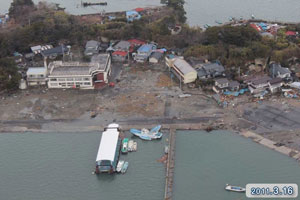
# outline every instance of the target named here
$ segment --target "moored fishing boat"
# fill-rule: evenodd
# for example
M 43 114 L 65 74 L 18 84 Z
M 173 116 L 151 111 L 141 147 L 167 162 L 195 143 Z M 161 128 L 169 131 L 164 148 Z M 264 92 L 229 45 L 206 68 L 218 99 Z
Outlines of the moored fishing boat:
M 240 192 L 244 192 L 247 190 L 245 188 L 238 186 L 234 186 L 227 184 L 226 183 L 225 190 L 229 191 Z
M 117 165 L 116 172 L 120 173 L 125 162 L 124 160 L 119 160 L 118 164 Z
M 123 174 L 127 171 L 129 164 L 127 161 L 123 164 L 121 171 L 122 174 L 123 172 Z
M 137 142 L 135 140 L 133 146 L 133 151 L 137 151 Z
M 130 132 L 134 135 L 139 137 L 144 140 L 149 140 L 149 141 L 153 139 L 159 139 L 161 138 L 163 134 L 160 132 L 158 131 L 161 129 L 161 125 L 157 125 L 159 126 L 156 126 L 149 131 L 149 130 L 144 128 L 140 130 L 134 129 L 130 129 Z
M 129 140 L 128 145 L 128 151 L 130 152 L 134 151 L 133 150 L 134 141 L 133 140 Z
M 122 146 L 121 151 L 123 153 L 128 153 L 128 141 L 129 139 L 128 138 L 124 138 L 122 142 Z

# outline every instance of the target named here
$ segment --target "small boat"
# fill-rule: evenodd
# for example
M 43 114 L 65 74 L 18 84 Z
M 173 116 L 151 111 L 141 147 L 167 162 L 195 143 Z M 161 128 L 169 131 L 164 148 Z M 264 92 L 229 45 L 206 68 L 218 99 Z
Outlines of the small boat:
M 238 186 L 234 186 L 227 184 L 226 183 L 225 190 L 229 191 L 240 192 L 244 192 L 247 190 L 245 188 Z
M 127 171 L 129 164 L 127 161 L 123 164 L 121 171 L 122 174 L 123 172 L 123 174 Z
M 234 18 L 230 16 L 228 19 L 230 20 L 228 21 L 233 21 L 234 19 Z
M 220 25 L 223 24 L 221 21 L 217 20 L 215 20 L 216 23 Z
M 255 19 L 255 17 L 253 13 L 251 16 L 251 19 Z
M 134 129 L 130 129 L 130 132 L 134 135 L 139 137 L 144 140 L 148 140 L 149 141 L 153 139 L 159 139 L 161 138 L 163 134 L 160 132 L 158 131 L 161 129 L 161 125 L 157 125 L 159 126 L 156 126 L 149 131 L 149 130 L 144 128 L 140 130 Z
M 134 141 L 133 140 L 129 140 L 128 145 L 128 151 L 130 152 L 134 151 L 133 150 Z
M 128 141 L 129 139 L 128 138 L 124 138 L 122 142 L 122 146 L 121 151 L 123 153 L 128 153 Z
M 169 152 L 169 147 L 166 145 L 164 149 L 165 154 L 168 154 Z
M 121 172 L 123 166 L 125 161 L 123 160 L 119 160 L 119 161 L 117 165 L 116 171 L 119 173 Z
M 208 29 L 206 28 L 212 27 L 208 24 L 206 24 L 205 23 L 204 28 Z
M 135 140 L 133 146 L 133 151 L 137 151 L 137 142 Z

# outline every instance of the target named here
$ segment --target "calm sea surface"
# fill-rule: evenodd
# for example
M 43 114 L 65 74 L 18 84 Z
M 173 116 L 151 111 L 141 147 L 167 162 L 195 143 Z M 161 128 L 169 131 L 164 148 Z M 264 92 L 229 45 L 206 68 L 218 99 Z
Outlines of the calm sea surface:
M 288 157 L 260 145 L 242 137 L 229 132 L 222 131 L 218 131 L 210 133 L 198 131 L 186 132 L 181 131 L 176 133 L 176 157 L 175 164 L 174 191 L 174 200 L 193 199 L 237 200 L 246 199 L 245 194 L 224 191 L 224 187 L 226 183 L 237 185 L 244 186 L 248 183 L 297 183 L 300 187 L 300 166 L 298 162 Z
M 101 135 L 101 133 L 94 132 L 90 133 L 26 133 L 20 134 L 18 133 L 0 134 L 0 200 L 7 200 L 93 200 L 91 199 L 116 200 L 120 199 L 127 200 L 159 200 L 163 199 L 164 191 L 165 166 L 157 161 L 164 153 L 164 148 L 165 139 L 149 142 L 138 140 L 138 151 L 120 157 L 129 162 L 129 167 L 127 173 L 123 175 L 119 174 L 113 175 L 93 175 L 94 165 Z
M 223 22 L 227 22 L 229 17 L 250 18 L 252 14 L 257 18 L 261 18 L 269 20 L 293 22 L 300 22 L 300 0 L 221 0 L 186 0 L 186 4 L 185 8 L 187 12 L 188 23 L 191 25 L 197 25 L 202 26 L 205 24 L 216 25 L 215 21 L 217 20 Z M 62 7 L 66 7 L 66 9 L 69 13 L 76 14 L 96 13 L 102 11 L 103 9 L 108 12 L 115 11 L 120 11 L 133 9 L 138 7 L 153 6 L 160 5 L 160 0 L 102 0 L 108 2 L 108 6 L 96 6 L 85 8 L 80 7 L 81 0 L 47 0 L 47 2 L 59 3 Z M 1 0 L 0 5 L 0 13 L 3 13 L 7 11 L 12 0 Z M 89 2 L 100 2 L 97 0 L 82 0 Z M 40 0 L 34 0 L 34 2 L 38 2 Z

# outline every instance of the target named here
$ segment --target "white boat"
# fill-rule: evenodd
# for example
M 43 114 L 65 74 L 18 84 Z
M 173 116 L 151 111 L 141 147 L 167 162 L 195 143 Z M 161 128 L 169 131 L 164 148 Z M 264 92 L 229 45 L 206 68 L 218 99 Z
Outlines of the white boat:
M 130 152 L 134 151 L 133 150 L 134 141 L 133 140 L 129 140 L 128 145 L 128 151 Z
M 133 149 L 131 150 L 136 151 L 137 151 L 137 142 L 135 141 L 134 140 Z
M 247 190 L 245 188 L 238 186 L 234 186 L 227 184 L 226 183 L 225 190 L 229 191 L 240 192 L 244 192 Z
M 119 173 L 121 172 L 123 166 L 125 161 L 123 160 L 119 160 L 119 161 L 117 165 L 116 171 Z
M 126 161 L 123 165 L 121 170 L 121 174 L 122 172 L 123 174 L 127 171 L 129 163 Z

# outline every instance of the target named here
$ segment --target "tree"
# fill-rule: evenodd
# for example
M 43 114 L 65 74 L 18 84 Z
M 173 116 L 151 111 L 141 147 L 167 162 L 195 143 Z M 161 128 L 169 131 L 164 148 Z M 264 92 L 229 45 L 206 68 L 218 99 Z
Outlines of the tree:
M 21 75 L 18 73 L 17 68 L 13 59 L 7 58 L 1 58 L 0 61 L 0 90 L 13 90 L 18 88 L 20 79 L 21 79 Z
M 27 10 L 29 8 L 33 8 L 34 6 L 34 4 L 32 0 L 13 0 L 9 9 L 9 15 L 12 17 L 16 18 L 18 16 L 22 16 L 24 13 L 25 15 L 24 10 Z

